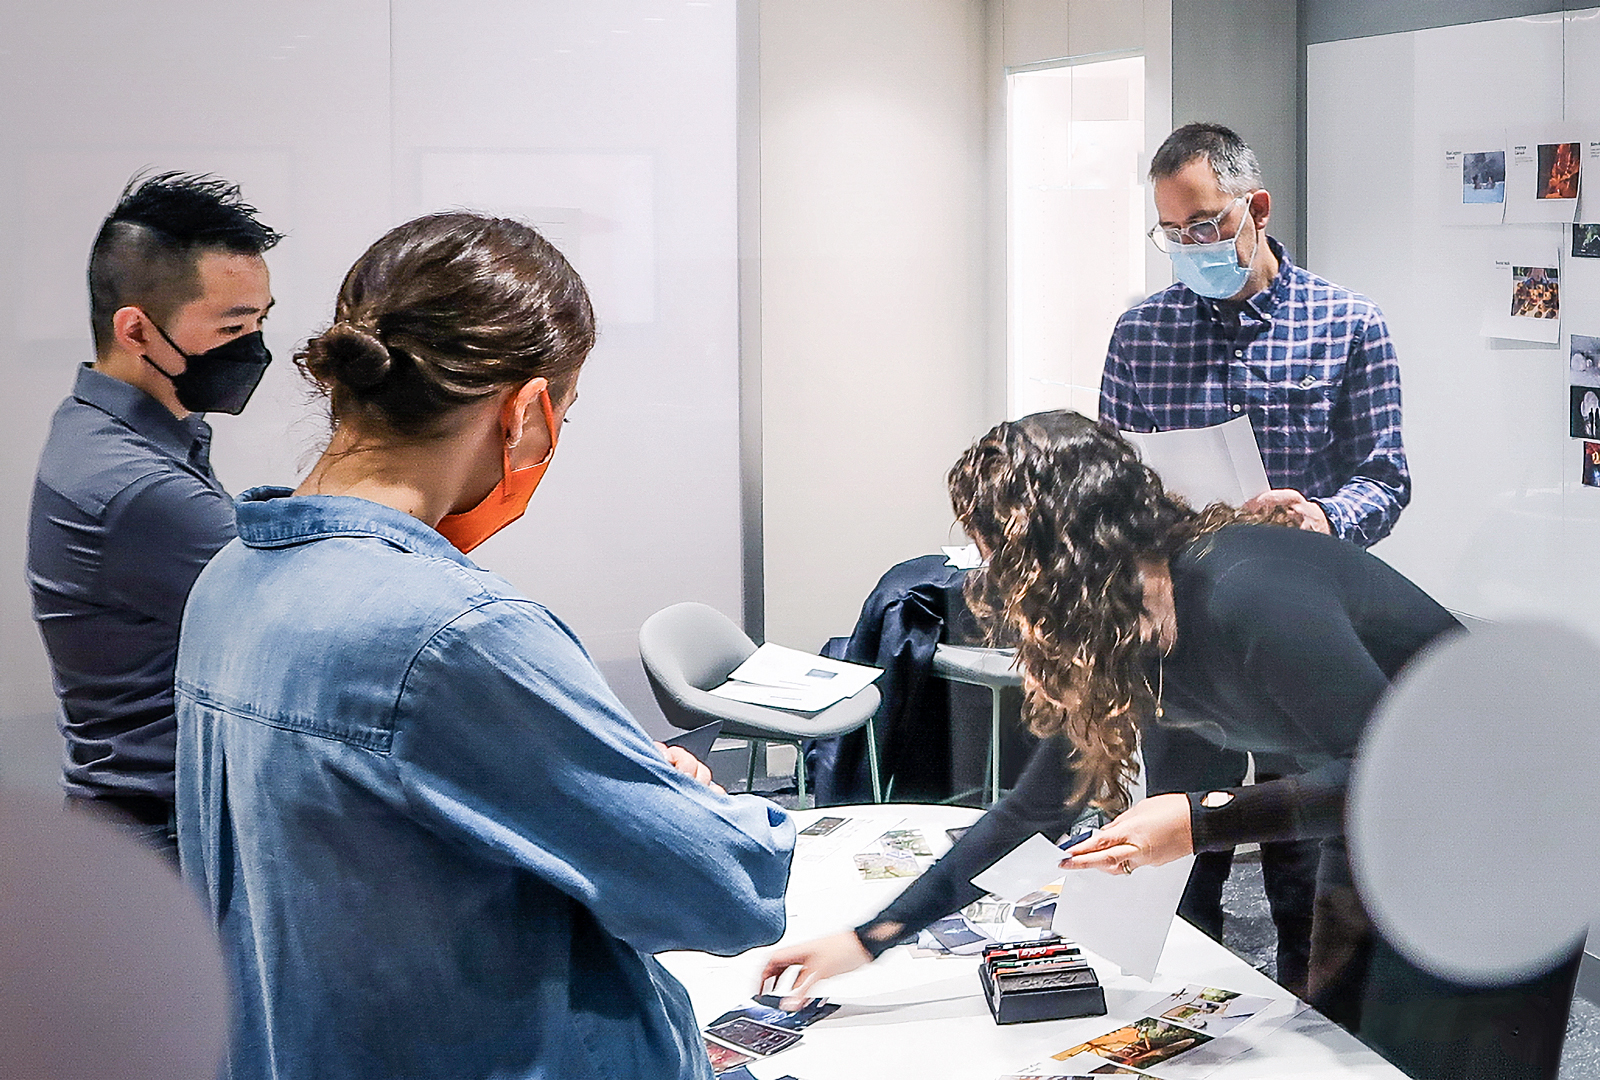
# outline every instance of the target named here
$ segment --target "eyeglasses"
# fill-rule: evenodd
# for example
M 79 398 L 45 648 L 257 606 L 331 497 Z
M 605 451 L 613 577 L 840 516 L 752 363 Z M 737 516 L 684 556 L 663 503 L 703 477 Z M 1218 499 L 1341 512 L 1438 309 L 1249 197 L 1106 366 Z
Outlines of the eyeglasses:
M 1215 217 L 1195 222 L 1181 228 L 1173 228 L 1156 225 L 1146 234 L 1155 246 L 1164 253 L 1170 253 L 1173 248 L 1185 244 L 1210 244 L 1223 240 L 1221 224 L 1232 212 L 1236 205 L 1249 199 L 1255 192 L 1251 192 L 1236 197 Z

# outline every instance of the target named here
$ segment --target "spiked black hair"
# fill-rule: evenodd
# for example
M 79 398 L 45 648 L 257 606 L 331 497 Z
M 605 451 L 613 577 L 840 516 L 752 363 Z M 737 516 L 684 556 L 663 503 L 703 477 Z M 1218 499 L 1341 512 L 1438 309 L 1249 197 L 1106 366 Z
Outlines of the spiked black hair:
M 91 251 L 88 274 L 92 328 L 97 352 L 104 354 L 113 337 L 112 316 L 120 307 L 141 306 L 152 318 L 165 321 L 180 305 L 199 296 L 197 257 L 208 249 L 246 255 L 258 255 L 275 245 L 283 236 L 258 220 L 256 208 L 242 201 L 238 186 L 213 175 L 168 172 L 133 176 L 99 230 Z

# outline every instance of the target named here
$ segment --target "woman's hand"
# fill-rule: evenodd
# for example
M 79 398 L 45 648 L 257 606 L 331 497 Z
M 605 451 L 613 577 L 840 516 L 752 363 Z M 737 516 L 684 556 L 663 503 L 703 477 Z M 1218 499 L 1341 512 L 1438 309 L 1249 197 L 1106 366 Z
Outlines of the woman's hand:
M 1069 849 L 1060 866 L 1067 869 L 1096 869 L 1115 874 L 1127 874 L 1142 866 L 1158 866 L 1193 853 L 1189 798 L 1183 794 L 1164 794 L 1147 798 L 1134 805 L 1093 836 Z
M 780 1007 L 786 1011 L 795 1011 L 802 1006 L 811 987 L 821 980 L 855 970 L 873 959 L 852 930 L 793 946 L 777 948 L 769 955 L 760 980 L 764 988 L 769 979 L 778 979 L 791 967 L 800 966 L 792 987 L 786 991 Z
M 682 747 L 655 742 L 657 749 L 674 769 L 690 777 L 721 794 L 727 794 L 723 788 L 713 782 L 711 769 Z

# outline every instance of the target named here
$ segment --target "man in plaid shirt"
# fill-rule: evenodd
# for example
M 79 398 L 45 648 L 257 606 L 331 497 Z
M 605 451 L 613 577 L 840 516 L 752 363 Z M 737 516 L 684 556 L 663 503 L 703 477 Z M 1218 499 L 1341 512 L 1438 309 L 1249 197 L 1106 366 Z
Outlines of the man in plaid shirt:
M 1192 124 L 1176 130 L 1157 152 L 1150 168 L 1161 222 L 1151 236 L 1171 254 L 1181 281 L 1124 313 L 1113 332 L 1102 378 L 1100 418 L 1121 430 L 1145 431 L 1207 427 L 1244 415 L 1251 420 L 1273 490 L 1246 505 L 1289 505 L 1304 525 L 1368 547 L 1387 535 L 1410 498 L 1410 480 L 1402 442 L 1399 368 L 1382 314 L 1371 300 L 1294 266 L 1281 244 L 1264 233 L 1271 203 L 1253 154 L 1233 132 L 1218 125 Z M 1206 253 L 1227 256 L 1215 270 L 1204 263 Z
M 1110 340 L 1101 386 L 1100 420 L 1120 429 L 1140 432 L 1213 426 L 1241 416 L 1249 416 L 1272 489 L 1245 504 L 1247 508 L 1288 507 L 1301 525 L 1368 547 L 1389 533 L 1411 493 L 1401 434 L 1400 384 L 1396 358 L 1381 312 L 1370 300 L 1295 266 L 1281 244 L 1265 234 L 1271 201 L 1254 154 L 1234 132 L 1218 124 L 1189 124 L 1174 131 L 1153 156 L 1150 172 L 1159 221 L 1150 238 L 1171 257 L 1178 281 L 1122 315 Z M 1278 980 L 1304 996 L 1318 844 L 1302 842 L 1262 845 L 1264 880 L 1278 931 Z M 1192 733 L 1150 727 L 1143 740 L 1149 792 L 1224 790 L 1242 783 L 1248 761 L 1243 753 L 1221 750 Z M 1180 912 L 1220 940 L 1222 933 L 1221 889 L 1231 866 L 1232 852 L 1199 853 Z M 1257 758 L 1258 779 L 1295 769 L 1293 763 Z

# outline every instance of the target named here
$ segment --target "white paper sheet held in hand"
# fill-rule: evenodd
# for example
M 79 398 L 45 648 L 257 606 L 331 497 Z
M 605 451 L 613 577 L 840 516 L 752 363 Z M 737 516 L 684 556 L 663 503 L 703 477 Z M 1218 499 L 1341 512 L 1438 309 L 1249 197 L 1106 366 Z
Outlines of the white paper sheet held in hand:
M 971 880 L 972 884 L 1007 901 L 1014 901 L 1061 878 L 1065 872 L 1059 866 L 1065 852 L 1037 832 Z
M 1146 433 L 1122 432 L 1123 436 L 1137 448 L 1144 463 L 1157 473 L 1168 491 L 1181 497 L 1198 509 L 1217 501 L 1235 507 L 1269 489 L 1269 484 L 1249 417 L 1240 417 L 1217 426 Z
M 768 643 L 761 646 L 729 675 L 729 681 L 708 691 L 714 695 L 755 704 L 806 712 L 819 711 L 856 694 L 882 674 L 881 669 L 844 662 Z
M 1096 870 L 1075 870 L 1066 872 L 1052 927 L 1056 933 L 1117 964 L 1126 973 L 1149 981 L 1154 975 L 1195 857 L 1189 855 L 1159 867 L 1143 866 L 1130 875 L 1109 874 Z

